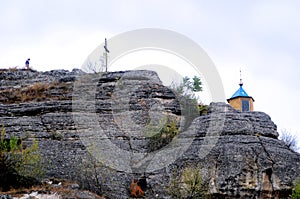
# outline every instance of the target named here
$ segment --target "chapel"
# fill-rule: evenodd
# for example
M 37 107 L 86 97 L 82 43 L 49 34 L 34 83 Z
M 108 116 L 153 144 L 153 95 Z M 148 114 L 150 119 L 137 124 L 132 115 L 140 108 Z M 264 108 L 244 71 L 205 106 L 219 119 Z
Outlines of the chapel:
M 232 98 L 227 99 L 227 102 L 234 108 L 243 112 L 247 112 L 255 110 L 254 109 L 253 104 L 254 100 L 253 97 L 249 96 L 243 88 L 243 82 L 241 76 L 240 78 L 239 89 L 230 97 Z

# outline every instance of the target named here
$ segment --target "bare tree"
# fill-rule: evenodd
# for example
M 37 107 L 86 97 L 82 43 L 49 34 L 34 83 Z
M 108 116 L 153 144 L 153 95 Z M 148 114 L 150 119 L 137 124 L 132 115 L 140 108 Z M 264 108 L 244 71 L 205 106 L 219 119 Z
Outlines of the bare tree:
M 289 148 L 295 151 L 297 151 L 299 149 L 298 145 L 298 141 L 296 136 L 292 134 L 285 129 L 282 129 L 280 134 L 279 139 L 283 141 Z
M 84 71 L 90 73 L 98 73 L 103 72 L 105 71 L 105 67 L 103 62 L 101 60 L 94 62 L 88 61 L 83 67 Z

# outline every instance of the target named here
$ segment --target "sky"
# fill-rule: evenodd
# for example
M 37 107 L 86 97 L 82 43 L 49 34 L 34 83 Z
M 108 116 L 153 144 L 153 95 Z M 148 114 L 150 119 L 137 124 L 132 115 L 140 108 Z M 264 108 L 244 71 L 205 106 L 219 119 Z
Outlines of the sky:
M 222 79 L 226 98 L 230 98 L 238 88 L 241 68 L 245 91 L 255 99 L 254 110 L 266 112 L 277 125 L 279 133 L 283 128 L 297 136 L 300 143 L 300 123 L 298 117 L 300 110 L 300 95 L 299 91 L 300 79 L 300 1 L 294 0 L 246 0 L 242 1 L 236 0 L 223 1 L 219 0 L 206 1 L 200 0 L 113 0 L 109 1 L 97 0 L 0 0 L 0 36 L 0 68 L 18 67 L 22 68 L 27 58 L 31 58 L 31 67 L 41 71 L 56 69 L 67 69 L 80 68 L 87 57 L 98 45 L 102 43 L 105 37 L 109 38 L 127 31 L 144 28 L 155 28 L 171 30 L 186 36 L 201 46 L 213 61 Z

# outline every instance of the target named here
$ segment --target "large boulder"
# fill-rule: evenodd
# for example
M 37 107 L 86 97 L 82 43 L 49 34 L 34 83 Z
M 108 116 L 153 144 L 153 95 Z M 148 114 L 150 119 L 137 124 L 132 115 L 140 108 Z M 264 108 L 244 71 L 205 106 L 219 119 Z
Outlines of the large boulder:
M 146 197 L 168 198 L 170 194 L 170 183 L 177 179 L 180 186 L 182 186 L 180 178 L 174 178 L 174 173 L 179 176 L 186 167 L 193 165 L 200 168 L 203 180 L 206 184 L 206 192 L 217 198 L 283 198 L 288 196 L 295 180 L 300 174 L 300 155 L 287 147 L 284 142 L 279 140 L 276 126 L 268 115 L 262 112 L 241 112 L 224 103 L 211 103 L 207 115 L 200 116 L 193 102 L 179 96 L 170 89 L 162 85 L 156 73 L 151 71 L 132 71 L 112 72 L 101 74 L 86 74 L 80 70 L 66 71 L 62 70 L 43 72 L 24 70 L 1 70 L 0 75 L 1 80 L 0 89 L 0 123 L 4 125 L 7 139 L 15 135 L 29 145 L 33 139 L 38 141 L 40 154 L 43 160 L 46 177 L 51 177 L 77 180 L 83 186 L 111 198 L 129 198 L 131 179 L 143 177 L 147 184 Z M 180 133 L 173 138 L 162 142 L 166 135 L 158 133 L 166 126 L 170 128 L 169 120 L 175 121 Z M 30 95 L 35 97 L 25 97 Z

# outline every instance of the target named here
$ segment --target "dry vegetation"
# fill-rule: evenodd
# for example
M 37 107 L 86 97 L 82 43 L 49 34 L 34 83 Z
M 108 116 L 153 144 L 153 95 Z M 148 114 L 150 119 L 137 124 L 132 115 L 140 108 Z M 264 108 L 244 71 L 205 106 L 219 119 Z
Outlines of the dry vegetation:
M 38 101 L 59 100 L 67 100 L 71 99 L 72 85 L 71 83 L 63 83 L 53 82 L 49 84 L 47 83 L 42 82 L 40 83 L 36 83 L 32 85 L 18 88 L 9 88 L 2 90 L 0 90 L 0 103 L 6 104 L 17 103 L 27 102 L 31 101 L 35 101 L 40 102 Z

